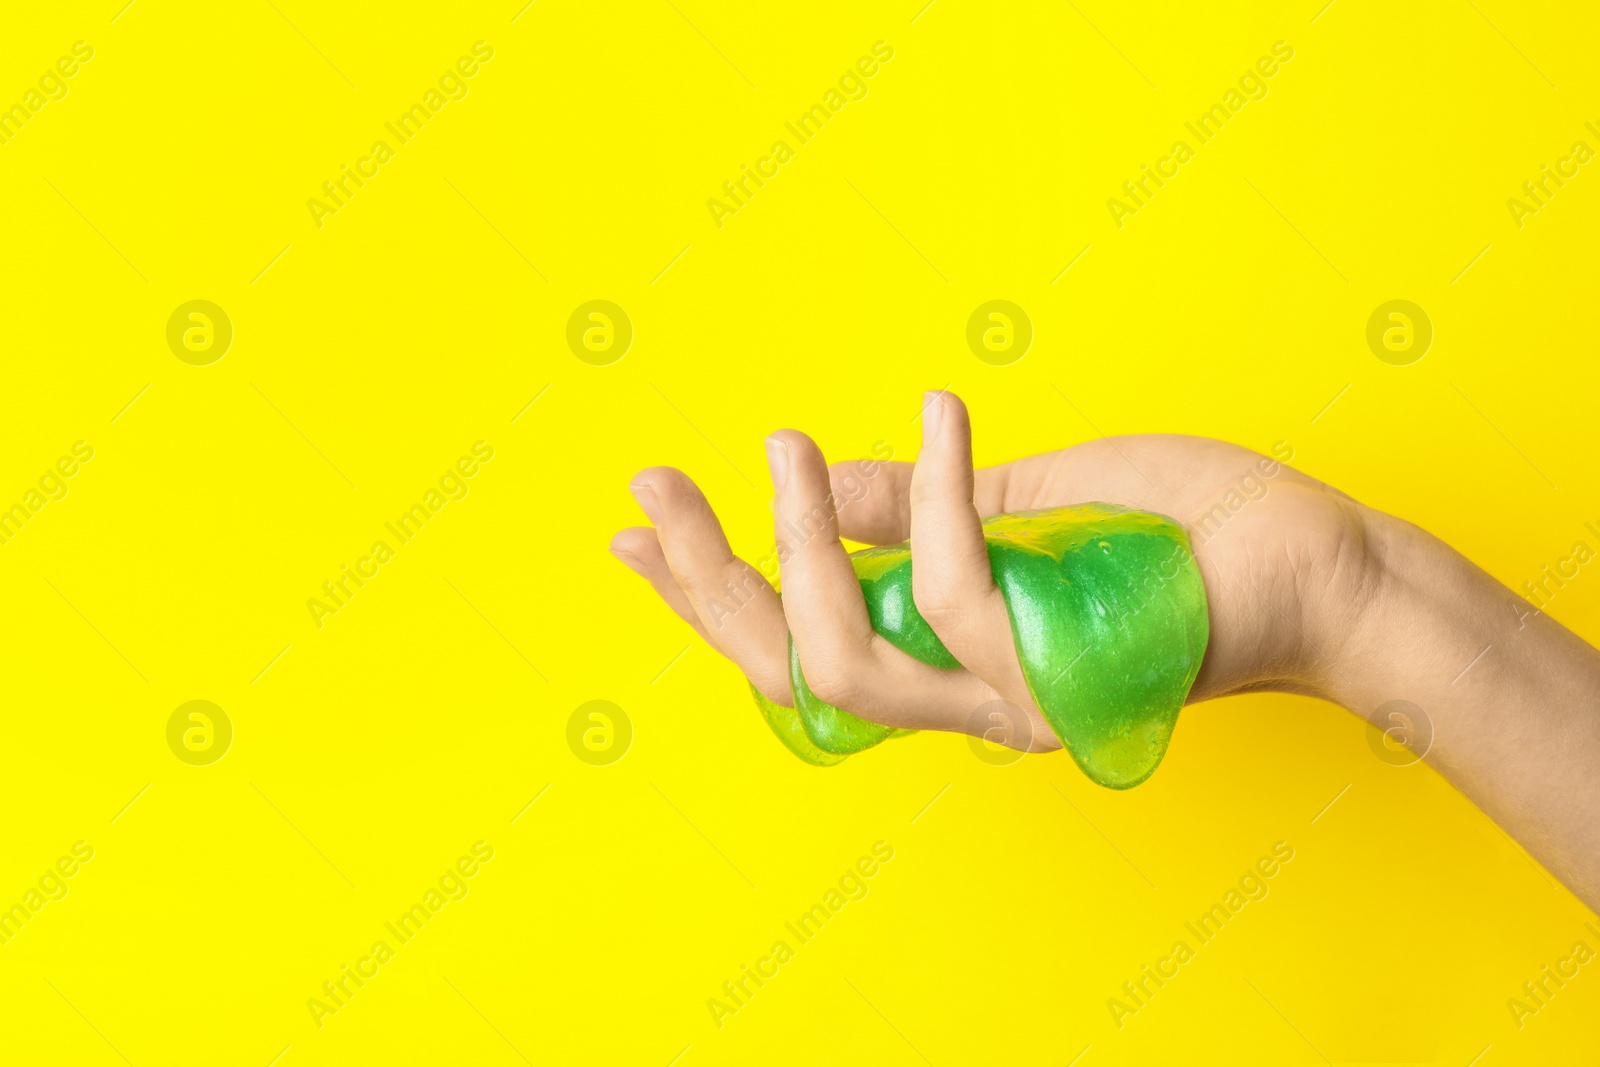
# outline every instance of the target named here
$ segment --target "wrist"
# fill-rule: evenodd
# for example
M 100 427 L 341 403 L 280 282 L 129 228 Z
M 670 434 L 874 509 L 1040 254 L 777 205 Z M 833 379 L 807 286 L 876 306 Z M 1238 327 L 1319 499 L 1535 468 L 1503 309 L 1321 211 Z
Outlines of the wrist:
M 1600 897 L 1600 825 L 1587 816 L 1600 807 L 1600 780 L 1594 764 L 1600 749 L 1600 653 L 1441 541 L 1410 523 L 1374 513 L 1372 547 L 1375 568 L 1374 593 L 1351 621 L 1350 631 L 1326 677 L 1324 694 L 1376 725 L 1386 736 L 1369 738 L 1379 759 L 1400 765 L 1423 758 L 1593 907 Z
M 1409 715 L 1420 713 L 1419 736 L 1407 740 L 1421 751 L 1428 747 L 1436 720 L 1468 695 L 1512 683 L 1523 667 L 1510 652 L 1527 625 L 1529 612 L 1524 601 L 1442 541 L 1408 521 L 1362 507 L 1367 561 L 1363 592 L 1332 611 L 1330 625 L 1339 636 L 1318 672 L 1318 694 L 1387 729 L 1393 722 L 1383 709 L 1393 701 L 1410 703 Z M 1526 677 L 1519 684 L 1532 685 L 1538 680 Z
M 1192 536 L 1211 604 L 1211 644 L 1190 698 L 1192 703 L 1238 693 L 1273 691 L 1313 696 L 1350 706 L 1352 663 L 1364 662 L 1363 645 L 1378 641 L 1378 630 L 1389 624 L 1403 598 L 1389 573 L 1390 544 L 1399 538 L 1393 518 L 1320 486 L 1292 484 L 1282 490 L 1294 505 L 1289 520 L 1279 520 L 1275 535 L 1241 550 L 1245 542 Z
M 1428 613 L 1425 589 L 1438 555 L 1449 548 L 1414 526 L 1381 511 L 1358 505 L 1361 547 L 1356 588 L 1326 598 L 1322 630 L 1329 645 L 1315 667 L 1316 694 L 1367 718 L 1381 704 L 1411 692 L 1424 650 L 1417 636 L 1427 632 L 1429 645 L 1443 637 L 1435 630 L 1422 630 L 1423 620 Z

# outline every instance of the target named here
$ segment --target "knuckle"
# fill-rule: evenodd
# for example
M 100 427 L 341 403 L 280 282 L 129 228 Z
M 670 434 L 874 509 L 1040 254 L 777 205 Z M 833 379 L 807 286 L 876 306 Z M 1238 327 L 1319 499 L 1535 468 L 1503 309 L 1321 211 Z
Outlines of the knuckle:
M 942 601 L 925 607 L 919 599 L 917 603 L 918 611 L 931 628 L 942 638 L 962 632 L 966 613 L 959 605 Z
M 770 701 L 783 707 L 794 707 L 794 698 L 792 688 L 786 671 L 779 669 L 762 669 L 754 672 L 750 677 L 752 684 Z
M 815 670 L 806 670 L 805 675 L 806 683 L 814 695 L 823 701 L 836 707 L 844 707 L 854 702 L 860 691 L 858 672 L 845 662 L 830 658 L 822 661 Z
M 836 517 L 831 492 L 827 497 L 797 504 L 786 517 L 785 529 L 793 536 L 796 550 L 803 550 L 814 544 L 825 544 L 827 536 L 818 541 L 819 535 L 829 535 L 836 540 Z
M 913 600 L 919 614 L 940 636 L 960 630 L 967 615 L 959 596 L 950 583 L 929 581 L 918 582 L 915 570 L 913 576 Z
M 723 568 L 724 589 L 732 600 L 741 605 L 771 588 L 760 572 L 753 566 L 741 559 L 736 558 Z
M 693 604 L 706 604 L 712 595 L 712 588 L 705 575 L 696 569 L 684 570 L 673 568 L 672 575 Z
M 940 509 L 948 503 L 949 493 L 939 486 L 930 484 L 925 480 L 914 479 L 907 495 L 907 501 L 912 514 Z

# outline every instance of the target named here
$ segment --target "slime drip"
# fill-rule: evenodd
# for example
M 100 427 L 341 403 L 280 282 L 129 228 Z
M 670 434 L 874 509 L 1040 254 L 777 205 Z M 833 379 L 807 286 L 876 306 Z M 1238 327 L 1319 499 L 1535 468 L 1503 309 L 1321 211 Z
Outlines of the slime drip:
M 1048 724 L 1087 776 L 1103 786 L 1125 790 L 1145 780 L 1162 761 L 1181 708 L 1199 670 L 1210 632 L 1205 589 L 1183 528 L 1167 517 L 1108 504 L 1092 504 L 1002 515 L 982 522 L 992 573 L 1007 603 L 1015 645 L 1029 692 Z M 809 689 L 791 641 L 790 672 L 796 707 L 775 705 L 751 687 L 764 718 L 789 750 L 812 765 L 830 766 L 890 738 L 914 732 L 871 723 L 821 700 Z M 850 555 L 875 630 L 896 647 L 924 663 L 946 670 L 961 666 L 914 607 L 911 587 L 912 561 L 908 544 L 870 548 Z

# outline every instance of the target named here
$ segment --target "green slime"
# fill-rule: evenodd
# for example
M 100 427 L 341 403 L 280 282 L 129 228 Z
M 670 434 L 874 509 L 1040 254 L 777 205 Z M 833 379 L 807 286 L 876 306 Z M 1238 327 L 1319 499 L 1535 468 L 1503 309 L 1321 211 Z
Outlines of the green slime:
M 992 573 L 1008 607 L 1014 641 L 1029 693 L 1056 735 L 1088 778 L 1103 786 L 1124 790 L 1145 781 L 1161 761 L 1208 644 L 1209 622 L 1205 589 L 1184 529 L 1168 517 L 1100 502 L 1001 515 L 982 522 Z M 915 732 L 871 723 L 821 700 L 809 689 L 791 641 L 790 672 L 796 707 L 780 707 L 751 687 L 763 716 L 785 746 L 806 763 L 826 767 L 893 737 Z M 917 610 L 912 595 L 912 559 L 908 543 L 856 551 L 851 557 L 875 632 L 912 657 L 943 670 L 961 667 Z

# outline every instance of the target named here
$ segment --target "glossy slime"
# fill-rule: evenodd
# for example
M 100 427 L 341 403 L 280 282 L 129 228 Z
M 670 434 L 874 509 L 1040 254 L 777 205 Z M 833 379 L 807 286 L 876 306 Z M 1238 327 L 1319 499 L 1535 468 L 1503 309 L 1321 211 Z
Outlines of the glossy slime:
M 1013 637 L 1028 690 L 1049 725 L 1084 773 L 1100 785 L 1123 790 L 1143 782 L 1161 762 L 1183 705 L 1201 665 L 1210 632 L 1204 585 L 1183 527 L 1164 516 L 1097 502 L 1076 506 L 995 516 L 982 523 L 992 571 L 1008 607 Z M 782 708 L 751 687 L 765 720 L 789 750 L 808 763 L 827 767 L 890 738 L 914 732 L 871 723 L 819 699 L 810 691 L 791 641 L 790 672 L 796 707 Z M 912 559 L 909 544 L 870 548 L 850 555 L 875 630 L 896 647 L 934 668 L 954 669 L 960 666 L 915 608 L 912 593 Z

